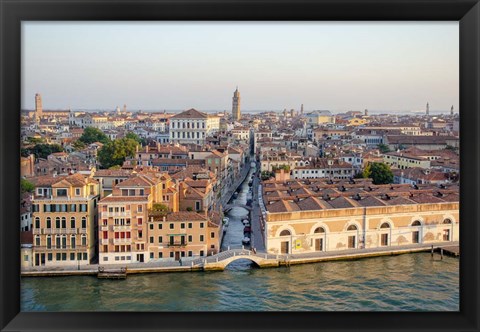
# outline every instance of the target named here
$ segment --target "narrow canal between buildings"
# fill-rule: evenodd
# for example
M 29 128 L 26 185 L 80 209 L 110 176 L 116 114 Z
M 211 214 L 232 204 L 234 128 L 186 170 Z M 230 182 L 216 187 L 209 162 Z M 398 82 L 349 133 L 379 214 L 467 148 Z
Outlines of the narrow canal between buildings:
M 249 218 L 249 210 L 243 207 L 235 206 L 225 215 L 229 218 L 228 226 L 224 235 L 221 248 L 222 251 L 235 248 L 242 248 L 243 245 L 246 248 L 250 248 L 249 244 L 241 243 L 245 236 L 244 232 L 245 226 L 242 221 Z M 244 182 L 239 187 L 237 191 L 239 195 L 234 198 L 232 198 L 229 204 L 247 205 L 247 200 L 252 198 L 252 187 L 249 186 L 249 182 L 256 169 L 251 168 Z M 227 266 L 227 269 L 242 270 L 251 268 L 252 262 L 248 260 L 238 260 Z
M 138 275 L 131 275 L 125 280 L 101 280 L 90 276 L 75 277 L 21 278 L 21 311 L 459 311 L 459 261 L 456 257 L 432 260 L 429 252 L 396 256 L 388 256 L 352 261 L 337 261 L 267 269 L 258 269 L 248 260 L 239 260 L 232 263 L 222 272 L 163 273 Z M 248 216 L 248 209 L 234 206 L 228 214 L 229 224 L 221 249 L 240 248 L 244 237 L 242 219 Z M 251 171 L 241 187 L 235 203 L 246 204 L 249 187 L 248 183 L 253 171 Z

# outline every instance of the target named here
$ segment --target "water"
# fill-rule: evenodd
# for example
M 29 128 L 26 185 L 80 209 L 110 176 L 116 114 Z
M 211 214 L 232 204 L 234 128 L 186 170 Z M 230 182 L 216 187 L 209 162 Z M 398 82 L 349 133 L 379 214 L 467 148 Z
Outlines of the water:
M 337 261 L 268 269 L 255 268 L 249 260 L 239 260 L 232 263 L 222 272 L 163 273 L 138 275 L 129 275 L 126 280 L 107 280 L 89 276 L 75 277 L 21 278 L 21 311 L 28 311 L 459 311 L 459 259 L 446 257 L 442 260 L 432 260 L 428 253 L 373 258 L 354 261 Z M 223 247 L 240 247 L 243 236 L 242 218 L 248 215 L 248 211 L 240 207 L 231 209 L 229 226 L 223 242 Z M 249 174 L 237 199 L 242 205 L 246 202 Z
M 329 262 L 278 268 L 262 269 L 253 268 L 248 261 L 235 261 L 222 272 L 168 273 L 131 275 L 125 280 L 100 280 L 95 277 L 22 278 L 21 301 L 21 311 L 232 311 L 459 311 L 459 259 L 446 257 L 432 261 L 429 253 L 420 253 L 388 257 L 371 258 L 362 260 Z
M 229 211 L 227 215 L 229 219 L 229 225 L 225 234 L 223 238 L 221 250 L 224 250 L 242 247 L 242 240 L 244 237 L 243 233 L 244 227 L 242 220 L 249 217 L 249 211 L 246 209 L 241 207 L 235 206 Z M 245 181 L 241 184 L 239 193 L 237 199 L 232 199 L 231 204 L 239 204 L 246 205 L 248 190 L 249 192 L 248 182 L 254 171 L 255 170 L 251 169 L 248 174 Z

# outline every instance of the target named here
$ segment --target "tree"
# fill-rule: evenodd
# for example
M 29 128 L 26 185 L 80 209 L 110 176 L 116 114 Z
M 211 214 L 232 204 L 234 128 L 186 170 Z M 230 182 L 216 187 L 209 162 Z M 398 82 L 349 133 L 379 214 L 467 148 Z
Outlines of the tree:
M 85 128 L 83 133 L 79 140 L 80 141 L 86 144 L 90 144 L 96 142 L 100 142 L 104 144 L 108 143 L 110 140 L 102 131 L 96 128 L 92 127 L 88 127 L 86 128 Z
M 123 138 L 121 139 L 117 139 L 113 141 L 110 141 L 103 146 L 98 152 L 97 157 L 103 168 L 110 168 L 116 165 L 122 166 L 127 157 L 134 157 L 138 143 L 134 140 L 129 138 Z
M 283 165 L 276 166 L 272 166 L 272 171 L 274 172 L 278 170 L 282 170 L 282 169 L 286 172 L 290 172 L 290 166 L 285 164 L 281 164 Z
M 445 148 L 445 150 L 448 150 L 456 152 L 458 151 L 458 147 L 450 146 L 452 145 L 447 145 Z
M 359 179 L 364 178 L 363 173 L 361 172 L 356 173 L 353 177 L 355 179 Z
M 41 158 L 46 159 L 51 153 L 62 152 L 65 150 L 60 145 L 56 144 L 36 144 L 34 147 L 30 148 L 25 148 L 21 149 L 21 155 L 25 157 L 27 157 L 31 154 L 35 155 L 36 159 Z
M 261 174 L 261 180 L 267 180 L 271 178 L 271 177 L 275 175 L 274 173 L 267 171 L 262 171 Z
M 372 178 L 374 184 L 388 184 L 393 182 L 393 174 L 389 166 L 384 163 L 380 163 L 374 162 L 366 166 L 363 172 L 363 178 Z
M 33 192 L 35 188 L 34 184 L 23 178 L 21 178 L 20 183 L 21 189 L 21 193 L 32 192 Z
M 152 211 L 155 212 L 168 212 L 169 210 L 168 206 L 165 205 L 160 203 L 154 203 L 152 207 Z
M 132 139 L 136 141 L 141 144 L 142 143 L 142 139 L 136 134 L 132 132 L 128 132 L 125 137 L 126 138 Z
M 378 144 L 377 146 L 381 153 L 387 153 L 391 151 L 388 145 L 381 143 L 382 144 Z
M 29 137 L 27 138 L 28 142 L 28 143 L 32 144 L 36 144 L 45 143 L 45 140 L 42 138 Z
M 79 140 L 77 140 L 72 143 L 72 146 L 76 151 L 84 149 L 86 147 L 85 143 Z

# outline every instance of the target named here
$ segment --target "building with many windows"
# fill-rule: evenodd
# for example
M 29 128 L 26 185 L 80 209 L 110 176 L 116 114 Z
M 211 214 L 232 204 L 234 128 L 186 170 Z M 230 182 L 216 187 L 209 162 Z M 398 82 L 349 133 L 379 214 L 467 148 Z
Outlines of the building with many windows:
M 164 259 L 179 260 L 184 257 L 201 257 L 218 253 L 220 248 L 221 232 L 219 217 L 215 219 L 215 216 L 186 211 L 179 211 L 181 212 L 164 214 L 160 213 L 151 213 L 148 220 L 148 256 L 149 260 Z
M 426 185 L 413 187 L 409 185 L 373 185 L 369 179 L 357 179 L 348 181 L 305 180 L 275 181 L 264 181 L 263 186 L 263 194 L 261 206 L 265 232 L 266 247 L 268 252 L 274 254 L 290 254 L 320 251 L 390 247 L 419 243 L 437 243 L 459 240 L 459 200 L 458 185 L 454 185 L 439 187 Z
M 152 169 L 148 169 L 140 172 L 135 172 L 127 179 L 114 185 L 111 195 L 105 197 L 99 203 L 99 264 L 110 264 L 144 262 L 148 259 L 148 238 L 146 225 L 150 210 L 154 209 L 158 204 L 164 211 L 177 212 L 179 208 L 177 190 L 169 175 L 165 173 L 161 173 Z
M 220 118 L 215 115 L 211 115 L 192 109 L 190 109 L 175 115 L 170 118 L 170 142 L 184 144 L 204 144 L 206 140 L 206 137 L 218 131 L 220 127 Z
M 97 203 L 99 199 L 99 182 L 91 178 L 77 173 L 69 176 L 42 176 L 34 179 L 35 185 L 35 190 L 32 200 L 32 226 L 33 240 L 32 253 L 33 259 L 31 263 L 35 266 L 78 266 L 92 263 L 97 257 L 96 247 L 97 237 Z

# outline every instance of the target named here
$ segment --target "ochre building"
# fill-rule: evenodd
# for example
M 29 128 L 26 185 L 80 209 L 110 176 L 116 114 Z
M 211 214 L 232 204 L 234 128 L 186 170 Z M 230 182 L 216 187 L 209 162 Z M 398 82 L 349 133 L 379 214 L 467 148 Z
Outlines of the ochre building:
M 459 240 L 459 202 L 458 185 L 437 186 L 383 185 L 373 185 L 369 179 L 352 181 L 294 180 L 281 182 L 269 181 L 263 182 L 261 205 L 267 252 L 275 254 L 290 254 L 321 251 L 390 247 L 418 243 L 435 243 Z

